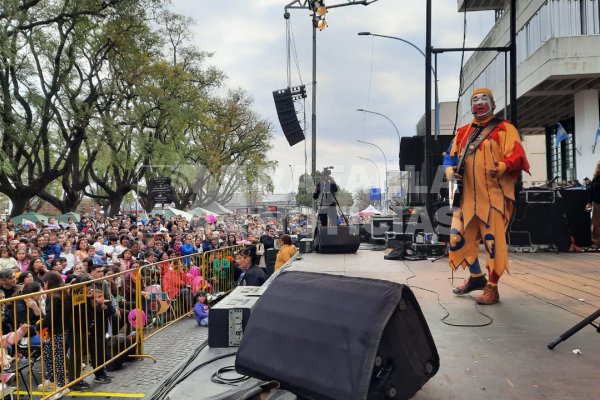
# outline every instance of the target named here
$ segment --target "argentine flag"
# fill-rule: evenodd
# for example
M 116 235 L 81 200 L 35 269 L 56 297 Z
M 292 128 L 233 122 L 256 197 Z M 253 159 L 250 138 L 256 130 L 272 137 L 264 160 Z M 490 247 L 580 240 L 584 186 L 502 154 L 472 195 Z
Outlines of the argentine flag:
M 563 124 L 558 123 L 557 130 L 554 143 L 554 147 L 558 147 L 560 143 L 566 139 L 568 139 L 569 135 L 566 131 L 562 125 Z

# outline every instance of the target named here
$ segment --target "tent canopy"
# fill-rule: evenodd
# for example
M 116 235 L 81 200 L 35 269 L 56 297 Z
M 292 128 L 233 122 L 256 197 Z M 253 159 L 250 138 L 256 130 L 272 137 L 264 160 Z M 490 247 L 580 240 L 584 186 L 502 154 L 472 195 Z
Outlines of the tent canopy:
M 359 216 L 365 216 L 380 215 L 381 213 L 380 211 L 376 209 L 373 205 L 369 204 L 369 206 L 363 210 L 358 213 Z
M 33 212 L 29 212 L 24 214 L 23 214 L 10 218 L 13 222 L 15 225 L 22 224 L 23 219 L 25 219 L 35 223 L 40 221 L 44 222 L 48 222 L 48 217 L 44 215 Z
M 217 216 L 218 214 L 212 212 L 201 207 L 195 207 L 195 208 L 188 211 L 190 214 L 200 216 L 198 217 L 203 217 L 203 218 L 209 215 Z
M 57 217 L 57 220 L 60 222 L 67 223 L 68 218 L 70 217 L 72 218 L 74 222 L 79 222 L 81 217 L 80 218 L 80 214 L 76 212 L 68 212 L 66 213 L 61 215 Z
M 214 214 L 219 215 L 229 214 L 233 214 L 233 212 L 215 201 L 212 202 L 208 204 L 204 205 L 203 205 L 199 208 L 201 208 Z
M 192 219 L 193 215 L 191 213 L 171 207 L 167 207 L 163 210 L 164 209 L 156 209 L 152 210 L 152 214 L 158 214 L 163 215 L 164 218 L 169 219 L 173 216 L 177 215 L 181 216 L 187 220 L 189 221 Z

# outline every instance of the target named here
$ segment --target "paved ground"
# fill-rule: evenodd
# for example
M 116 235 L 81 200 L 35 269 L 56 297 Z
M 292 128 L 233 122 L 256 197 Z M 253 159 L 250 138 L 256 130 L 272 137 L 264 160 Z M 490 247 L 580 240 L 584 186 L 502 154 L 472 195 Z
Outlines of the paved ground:
M 493 306 L 477 306 L 470 297 L 458 297 L 451 294 L 451 287 L 460 283 L 466 274 L 462 272 L 455 274 L 453 282 L 446 261 L 403 262 L 383 260 L 383 252 L 360 250 L 357 254 L 343 255 L 308 254 L 293 264 L 292 269 L 382 279 L 408 284 L 416 295 L 433 335 L 441 360 L 440 370 L 414 398 L 418 400 L 441 399 L 503 399 L 585 400 L 600 399 L 597 381 L 600 376 L 600 335 L 589 326 L 551 351 L 545 346 L 569 327 L 600 308 L 600 254 L 551 253 L 511 254 L 511 274 L 504 277 L 500 285 L 501 303 Z M 108 392 L 145 394 L 147 399 L 157 388 L 207 337 L 207 328 L 197 327 L 193 319 L 187 319 L 149 339 L 144 350 L 158 358 L 157 364 L 147 360 L 131 363 L 121 371 L 112 373 L 116 377 L 112 384 L 101 388 Z M 210 382 L 210 377 L 220 367 L 233 365 L 234 357 L 227 357 L 195 372 L 161 399 L 206 399 L 227 391 L 229 387 Z M 236 349 L 212 349 L 205 347 L 186 371 L 216 356 L 231 353 Z M 487 327 L 463 327 L 455 325 L 483 325 L 491 322 Z M 573 354 L 574 349 L 579 349 L 582 354 Z M 445 323 L 441 320 L 448 313 Z
M 111 373 L 114 377 L 110 389 L 120 392 L 139 393 L 149 394 L 177 367 L 183 363 L 208 337 L 208 328 L 198 326 L 194 318 L 183 318 L 172 326 L 160 332 L 147 340 L 144 346 L 144 353 L 157 358 L 157 363 L 148 358 L 128 364 L 121 370 Z

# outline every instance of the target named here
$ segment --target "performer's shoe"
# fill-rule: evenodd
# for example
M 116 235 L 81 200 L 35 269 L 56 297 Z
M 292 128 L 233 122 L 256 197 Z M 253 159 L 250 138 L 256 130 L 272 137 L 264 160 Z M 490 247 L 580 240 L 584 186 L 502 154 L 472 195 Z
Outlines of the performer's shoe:
M 485 288 L 487 283 L 487 279 L 483 275 L 479 277 L 470 277 L 466 280 L 465 280 L 463 284 L 453 289 L 453 293 L 457 295 L 463 295 L 471 292 L 475 290 L 481 290 Z
M 478 304 L 485 305 L 491 305 L 499 302 L 499 294 L 497 285 L 493 285 L 488 283 L 484 289 L 484 293 L 480 297 L 475 300 Z

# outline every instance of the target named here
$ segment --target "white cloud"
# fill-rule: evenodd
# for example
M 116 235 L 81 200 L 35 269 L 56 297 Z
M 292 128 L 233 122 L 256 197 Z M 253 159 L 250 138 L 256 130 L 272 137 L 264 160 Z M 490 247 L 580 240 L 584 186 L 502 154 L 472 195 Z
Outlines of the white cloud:
M 383 148 L 388 159 L 388 170 L 398 169 L 398 138 L 392 125 L 382 117 L 357 112 L 356 108 L 365 108 L 382 113 L 394 121 L 402 135 L 414 135 L 416 124 L 424 113 L 424 57 L 407 44 L 388 39 L 357 36 L 360 30 L 404 38 L 424 50 L 425 38 L 425 2 L 408 2 L 381 0 L 368 6 L 354 6 L 332 9 L 327 15 L 329 28 L 317 34 L 317 169 L 327 165 L 335 165 L 335 176 L 341 185 L 352 191 L 359 187 L 369 187 L 377 182 L 375 169 L 371 163 L 358 159 L 358 155 L 372 159 L 378 166 L 383 176 L 385 168 L 381 154 L 374 147 L 358 144 L 355 139 L 368 140 Z M 227 74 L 229 87 L 242 87 L 254 98 L 254 109 L 272 122 L 275 129 L 273 147 L 268 157 L 279 162 L 279 168 L 273 177 L 277 192 L 288 192 L 292 189 L 290 163 L 296 180 L 305 170 L 305 142 L 289 147 L 280 128 L 271 92 L 287 86 L 284 5 L 291 1 L 267 0 L 248 1 L 222 0 L 212 7 L 205 1 L 173 0 L 173 10 L 193 18 L 197 23 L 193 28 L 195 44 L 201 49 L 216 52 L 210 62 Z M 311 121 L 311 93 L 312 31 L 309 10 L 290 10 L 290 21 L 295 40 L 302 82 L 307 85 L 306 118 Z M 462 15 L 457 10 L 456 0 L 439 0 L 433 3 L 433 23 L 432 43 L 434 47 L 460 47 L 462 43 Z M 457 97 L 460 53 L 439 55 L 438 72 L 440 100 L 453 101 Z M 493 12 L 468 14 L 468 45 L 478 45 L 493 21 Z M 311 128 L 309 124 L 306 133 L 307 169 L 311 166 Z M 292 60 L 292 85 L 300 84 L 300 78 Z

